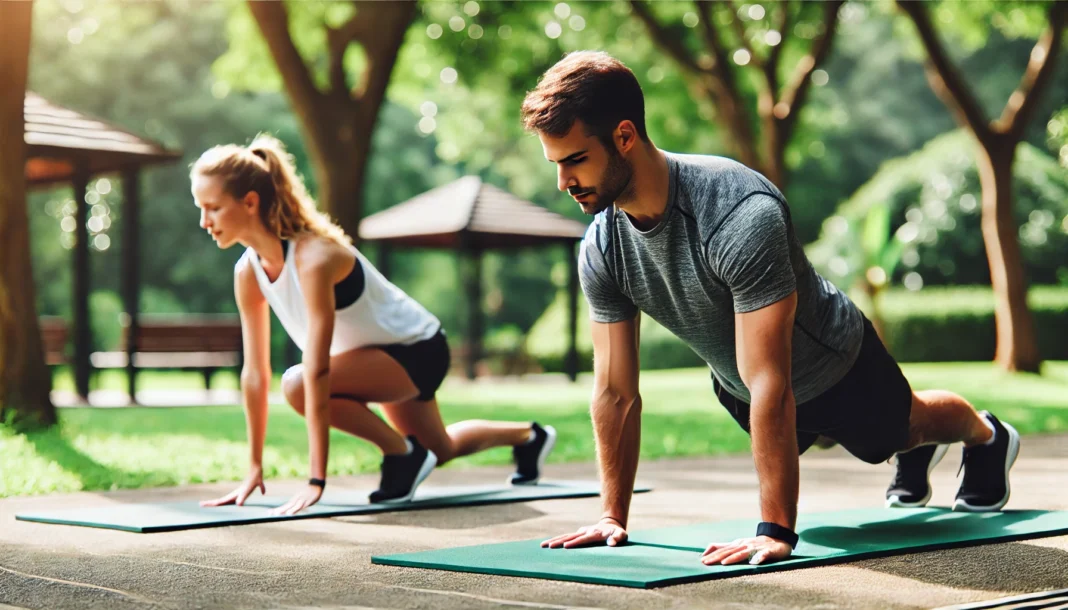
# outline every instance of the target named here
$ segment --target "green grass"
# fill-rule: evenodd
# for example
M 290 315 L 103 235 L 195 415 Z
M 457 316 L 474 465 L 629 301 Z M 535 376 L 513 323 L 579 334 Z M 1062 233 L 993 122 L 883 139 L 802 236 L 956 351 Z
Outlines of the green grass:
M 66 491 L 148 487 L 241 479 L 247 466 L 244 418 L 240 406 L 163 409 L 62 409 L 60 427 L 22 435 L 0 426 L 0 497 Z M 642 443 L 642 458 L 728 454 L 748 451 L 748 439 L 713 396 L 707 369 L 644 372 L 641 385 L 644 403 Z M 447 384 L 439 394 L 446 423 L 474 418 L 539 421 L 555 425 L 561 436 L 550 462 L 593 461 L 594 451 L 588 412 L 590 381 L 588 375 L 575 384 L 550 382 Z M 962 393 L 981 409 L 988 409 L 1011 422 L 1024 434 L 1068 430 L 1068 362 L 1050 362 L 1041 375 L 1003 374 L 988 363 L 905 364 L 904 370 L 916 388 L 942 388 Z M 306 432 L 303 419 L 285 407 L 272 407 L 264 458 L 267 478 L 307 476 Z M 375 472 L 380 456 L 367 443 L 333 431 L 329 471 L 331 475 Z M 201 379 L 195 374 L 149 373 L 140 378 L 142 388 L 200 388 Z M 448 468 L 510 462 L 510 450 L 499 448 L 449 464 Z M 97 378 L 95 387 L 122 389 L 125 383 L 120 371 Z M 238 387 L 234 375 L 218 374 L 215 387 Z M 56 388 L 71 389 L 70 377 L 62 371 L 56 378 Z

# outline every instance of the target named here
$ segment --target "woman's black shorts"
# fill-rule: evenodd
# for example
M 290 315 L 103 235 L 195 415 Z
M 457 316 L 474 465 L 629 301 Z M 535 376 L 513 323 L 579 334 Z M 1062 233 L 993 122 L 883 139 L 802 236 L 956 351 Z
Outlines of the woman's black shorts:
M 434 336 L 410 345 L 397 344 L 382 346 L 380 348 L 397 361 L 405 370 L 420 392 L 418 400 L 427 401 L 432 400 L 447 374 L 450 366 L 450 353 L 446 338 L 443 330 L 439 330 Z

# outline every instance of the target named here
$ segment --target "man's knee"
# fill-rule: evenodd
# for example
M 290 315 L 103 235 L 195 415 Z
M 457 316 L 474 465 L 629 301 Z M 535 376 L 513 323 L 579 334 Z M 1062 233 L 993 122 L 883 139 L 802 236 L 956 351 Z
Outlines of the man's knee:
M 303 382 L 303 369 L 302 365 L 296 365 L 286 370 L 282 377 L 281 382 L 283 393 L 287 401 L 293 408 L 299 412 L 303 412 L 304 393 Z

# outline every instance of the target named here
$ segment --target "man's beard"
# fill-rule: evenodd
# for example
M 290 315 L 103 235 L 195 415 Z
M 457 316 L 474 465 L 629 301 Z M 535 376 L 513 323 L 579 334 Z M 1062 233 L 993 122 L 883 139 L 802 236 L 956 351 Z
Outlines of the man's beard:
M 632 167 L 615 149 L 609 149 L 609 157 L 608 164 L 599 181 L 600 185 L 593 191 L 596 195 L 596 199 L 593 203 L 586 205 L 580 202 L 580 206 L 586 215 L 596 215 L 615 203 L 630 187 L 634 172 Z

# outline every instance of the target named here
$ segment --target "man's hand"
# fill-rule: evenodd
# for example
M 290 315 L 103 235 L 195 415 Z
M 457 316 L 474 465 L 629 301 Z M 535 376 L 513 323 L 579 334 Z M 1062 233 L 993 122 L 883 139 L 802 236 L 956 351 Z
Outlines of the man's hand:
M 321 496 L 323 490 L 319 486 L 313 485 L 308 485 L 305 489 L 297 494 L 288 502 L 282 506 L 274 509 L 269 513 L 272 515 L 293 515 L 308 507 L 317 503 Z
M 233 504 L 241 507 L 255 489 L 259 488 L 262 495 L 266 493 L 265 487 L 262 476 L 262 468 L 257 467 L 253 467 L 249 474 L 243 482 L 237 489 L 226 495 L 212 500 L 200 501 L 201 507 L 212 507 Z
M 715 543 L 708 546 L 702 557 L 702 563 L 706 565 L 731 565 L 745 561 L 753 565 L 768 563 L 787 558 L 792 553 L 792 547 L 785 542 L 765 536 L 738 539 L 730 543 Z
M 580 528 L 577 532 L 561 535 L 542 542 L 541 548 L 571 548 L 596 544 L 604 542 L 609 546 L 617 546 L 625 542 L 628 536 L 624 527 L 616 520 L 606 517 L 596 524 Z

